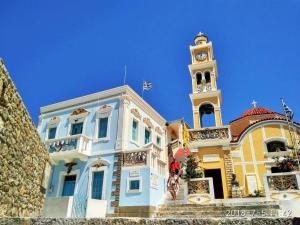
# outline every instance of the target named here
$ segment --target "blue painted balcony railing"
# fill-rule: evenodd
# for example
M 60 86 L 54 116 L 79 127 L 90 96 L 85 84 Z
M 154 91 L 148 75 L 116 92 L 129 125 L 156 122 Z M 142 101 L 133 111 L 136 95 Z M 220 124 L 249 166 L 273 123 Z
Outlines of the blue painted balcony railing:
M 68 140 L 66 142 L 62 141 L 60 142 L 54 143 L 51 145 L 50 145 L 48 149 L 49 153 L 52 153 L 62 151 L 74 150 L 77 149 L 78 141 L 78 139 L 72 139 Z

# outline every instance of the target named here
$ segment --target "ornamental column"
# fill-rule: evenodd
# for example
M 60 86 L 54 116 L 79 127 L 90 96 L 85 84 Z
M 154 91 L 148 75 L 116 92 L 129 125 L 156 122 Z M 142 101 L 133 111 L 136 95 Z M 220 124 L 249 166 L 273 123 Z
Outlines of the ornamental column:
M 129 113 L 130 96 L 127 94 L 123 94 L 120 98 L 119 114 L 118 123 L 117 139 L 116 144 L 116 149 L 118 150 L 123 149 L 121 150 L 127 149 L 128 145 L 128 125 L 129 117 L 128 119 Z

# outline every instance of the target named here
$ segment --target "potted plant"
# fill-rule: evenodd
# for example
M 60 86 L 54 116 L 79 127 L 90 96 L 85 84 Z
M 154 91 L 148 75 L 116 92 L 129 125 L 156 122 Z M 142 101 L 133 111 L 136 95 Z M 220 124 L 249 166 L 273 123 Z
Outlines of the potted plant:
M 186 164 L 185 172 L 184 177 L 185 180 L 189 181 L 190 179 L 197 178 L 202 178 L 204 175 L 203 169 L 199 166 L 199 161 L 196 157 L 191 154 L 190 154 L 187 159 Z
M 275 161 L 276 166 L 279 170 L 281 172 L 291 172 L 296 170 L 300 168 L 299 167 L 298 160 L 293 157 L 289 156 L 282 156 L 278 157 L 273 157 L 273 158 Z

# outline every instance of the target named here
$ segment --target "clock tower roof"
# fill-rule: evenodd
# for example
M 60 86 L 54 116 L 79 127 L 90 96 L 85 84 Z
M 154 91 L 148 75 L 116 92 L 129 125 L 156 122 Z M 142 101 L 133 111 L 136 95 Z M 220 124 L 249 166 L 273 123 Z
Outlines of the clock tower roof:
M 194 43 L 195 45 L 199 45 L 206 44 L 208 41 L 208 37 L 201 32 L 199 32 L 199 33 L 194 39 Z

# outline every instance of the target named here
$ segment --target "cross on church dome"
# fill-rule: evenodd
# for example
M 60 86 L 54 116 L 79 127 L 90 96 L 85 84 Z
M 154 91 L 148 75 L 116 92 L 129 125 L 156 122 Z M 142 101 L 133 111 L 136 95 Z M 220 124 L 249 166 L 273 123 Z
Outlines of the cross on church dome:
M 255 108 L 257 107 L 257 101 L 253 100 L 251 104 L 252 104 L 254 109 Z

